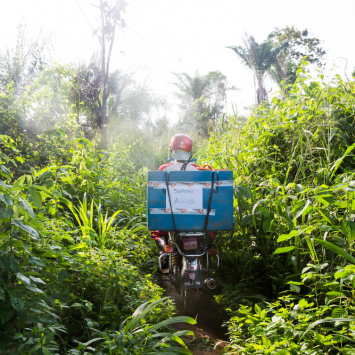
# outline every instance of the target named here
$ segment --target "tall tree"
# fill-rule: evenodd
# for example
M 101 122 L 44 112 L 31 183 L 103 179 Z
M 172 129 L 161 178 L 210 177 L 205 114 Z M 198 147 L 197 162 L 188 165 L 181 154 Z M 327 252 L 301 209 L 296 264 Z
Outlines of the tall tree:
M 95 109 L 98 127 L 101 132 L 101 149 L 108 149 L 108 125 L 110 117 L 113 115 L 119 105 L 123 104 L 122 93 L 130 81 L 125 77 L 119 77 L 123 80 L 118 80 L 116 90 L 110 90 L 110 65 L 112 57 L 112 53 L 117 31 L 126 27 L 126 23 L 123 16 L 126 11 L 127 2 L 124 0 L 100 0 L 100 5 L 96 6 L 100 11 L 100 24 L 99 29 L 94 29 L 94 34 L 98 37 L 101 48 L 100 65 L 99 70 L 95 70 L 92 81 L 96 86 L 99 82 L 99 89 L 94 88 L 92 93 L 95 98 L 97 108 Z M 137 93 L 129 98 L 125 98 L 125 100 L 130 100 L 142 94 Z M 112 105 L 108 107 L 108 100 L 114 101 Z
M 108 141 L 113 142 L 112 138 L 125 131 L 129 125 L 132 128 L 140 126 L 145 120 L 149 118 L 157 108 L 163 106 L 164 102 L 161 98 L 155 96 L 149 88 L 143 87 L 136 82 L 130 74 L 126 74 L 118 70 L 110 72 L 107 87 L 108 98 L 107 103 L 107 124 L 109 128 L 107 135 Z M 76 115 L 77 124 L 84 130 L 86 137 L 90 139 L 97 135 L 99 127 L 99 119 L 102 108 L 96 103 L 100 100 L 101 76 L 101 65 L 100 58 L 94 55 L 90 62 L 81 64 L 75 68 L 75 73 L 69 95 L 69 100 L 73 105 Z
M 267 37 L 272 41 L 275 48 L 283 44 L 286 44 L 276 61 L 268 71 L 274 81 L 279 85 L 282 81 L 286 84 L 293 84 L 296 79 L 296 75 L 297 67 L 302 60 L 306 59 L 309 63 L 314 64 L 321 68 L 324 65 L 323 58 L 326 53 L 322 46 L 321 40 L 315 37 L 310 37 L 307 29 L 302 31 L 298 30 L 293 26 L 291 27 L 287 26 L 281 29 L 277 28 Z
M 181 123 L 191 125 L 193 129 L 200 128 L 207 134 L 209 122 L 210 123 L 220 116 L 224 107 L 227 91 L 237 89 L 234 87 L 229 87 L 226 76 L 219 71 L 213 71 L 202 77 L 197 71 L 193 77 L 185 73 L 175 73 L 177 81 L 173 83 L 179 90 L 174 94 L 180 99 L 180 108 L 182 112 Z
M 278 58 L 288 43 L 281 43 L 275 46 L 271 39 L 266 40 L 260 44 L 256 42 L 253 36 L 246 34 L 243 40 L 245 46 L 233 46 L 227 47 L 234 51 L 242 61 L 242 63 L 248 67 L 254 72 L 257 82 L 257 104 L 259 105 L 268 100 L 267 93 L 264 86 L 264 80 L 266 72 L 270 69 L 272 65 L 276 63 Z
M 112 51 L 115 39 L 116 31 L 119 28 L 124 28 L 126 25 L 125 21 L 122 16 L 125 13 L 127 4 L 125 0 L 114 0 L 110 2 L 106 1 L 100 0 L 100 18 L 101 22 L 100 27 L 100 33 L 98 35 L 101 47 L 101 70 L 100 77 L 101 81 L 100 90 L 100 95 L 97 96 L 97 103 L 99 108 L 97 117 L 98 125 L 101 131 L 101 148 L 107 149 L 108 145 L 107 133 L 108 119 L 112 111 L 116 108 L 120 101 L 120 95 L 122 91 L 122 87 L 118 89 L 114 105 L 109 113 L 107 113 L 107 103 L 109 96 L 109 73 Z M 108 50 L 106 53 L 106 42 L 108 42 Z M 120 85 L 124 86 L 124 83 Z

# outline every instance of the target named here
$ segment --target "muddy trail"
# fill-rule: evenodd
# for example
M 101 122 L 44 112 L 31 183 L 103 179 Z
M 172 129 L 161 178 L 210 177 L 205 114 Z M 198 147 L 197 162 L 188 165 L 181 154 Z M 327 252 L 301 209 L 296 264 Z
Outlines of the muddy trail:
M 203 293 L 196 295 L 197 313 L 197 324 L 193 325 L 185 323 L 174 324 L 173 327 L 176 331 L 183 330 L 190 330 L 194 332 L 195 337 L 181 337 L 188 346 L 192 354 L 197 355 L 217 355 L 221 354 L 221 351 L 228 340 L 228 336 L 226 334 L 227 328 L 221 326 L 226 319 L 217 310 L 217 305 L 212 295 L 207 295 Z M 172 285 L 168 282 L 164 282 L 164 287 L 166 290 L 166 295 L 174 299 L 178 312 L 178 316 L 183 316 L 183 295 L 177 293 Z M 220 343 L 215 350 L 214 348 L 216 343 Z

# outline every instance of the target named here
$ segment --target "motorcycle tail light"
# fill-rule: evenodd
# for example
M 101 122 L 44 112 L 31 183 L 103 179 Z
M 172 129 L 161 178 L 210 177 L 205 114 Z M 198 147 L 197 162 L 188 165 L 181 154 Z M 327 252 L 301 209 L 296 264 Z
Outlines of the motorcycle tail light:
M 173 251 L 173 246 L 169 244 L 167 245 L 165 245 L 165 252 L 168 253 L 172 253 Z
M 184 238 L 182 242 L 183 242 L 183 248 L 186 250 L 190 250 L 197 249 L 198 245 L 197 240 L 197 238 Z

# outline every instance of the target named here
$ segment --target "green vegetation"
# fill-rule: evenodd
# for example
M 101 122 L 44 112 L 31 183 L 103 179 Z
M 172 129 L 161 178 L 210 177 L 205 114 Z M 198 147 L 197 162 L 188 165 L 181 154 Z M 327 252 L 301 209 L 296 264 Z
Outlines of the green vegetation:
M 219 302 L 230 310 L 232 318 L 228 324 L 231 342 L 230 347 L 231 353 L 259 354 L 352 354 L 355 350 L 353 337 L 355 332 L 354 265 L 355 259 L 352 255 L 355 238 L 354 205 L 354 160 L 355 136 L 353 131 L 355 90 L 354 82 L 345 82 L 337 75 L 329 85 L 321 74 L 314 80 L 303 67 L 297 72 L 298 78 L 295 84 L 288 88 L 290 94 L 285 98 L 273 98 L 271 105 L 259 106 L 242 128 L 237 123 L 237 117 L 232 117 L 222 128 L 223 133 L 215 133 L 202 153 L 203 161 L 215 167 L 227 167 L 235 172 L 235 229 L 232 235 L 222 236 L 218 239 L 220 254 L 223 261 L 219 276 L 224 289 L 217 298 Z
M 168 143 L 171 136 L 183 130 L 195 139 L 194 155 L 200 164 L 233 170 L 235 179 L 234 194 L 235 199 L 234 230 L 228 233 L 220 232 L 214 243 L 218 247 L 221 265 L 215 276 L 218 282 L 217 302 L 230 315 L 226 325 L 230 340 L 223 352 L 233 354 L 355 354 L 355 260 L 354 254 L 355 232 L 355 82 L 336 75 L 329 83 L 320 71 L 310 76 L 304 56 L 312 63 L 320 65 L 324 53 L 319 40 L 291 27 L 274 30 L 261 45 L 248 35 L 243 46 L 230 47 L 255 74 L 258 82 L 257 103 L 248 118 L 225 114 L 223 110 L 228 86 L 227 79 L 219 70 L 191 77 L 185 73 L 175 74 L 181 113 L 179 124 L 172 126 L 166 116 L 157 117 L 157 108 L 166 108 L 168 103 L 134 81 L 132 75 L 109 71 L 110 57 L 116 29 L 124 29 L 126 1 L 100 1 L 101 30 L 94 33 L 100 39 L 103 62 L 94 55 L 90 62 L 79 65 L 53 64 L 47 60 L 47 41 L 25 42 L 24 29 L 20 29 L 16 48 L 0 54 L 0 354 L 191 354 L 181 337 L 194 334 L 189 331 L 174 332 L 170 325 L 177 322 L 197 323 L 189 317 L 173 317 L 176 310 L 172 300 L 164 296 L 157 273 L 157 249 L 146 227 L 146 172 L 166 162 L 169 154 Z M 268 72 L 278 84 L 281 91 L 269 101 L 264 86 L 264 77 Z M 207 337 L 190 341 L 190 349 L 211 350 L 214 343 Z
M 160 298 L 163 291 L 151 275 L 155 268 L 154 245 L 146 236 L 136 233 L 144 228 L 144 203 L 138 204 L 142 199 L 143 175 L 136 174 L 126 175 L 115 175 L 116 166 L 112 160 L 102 161 L 102 155 L 94 151 L 90 142 L 84 139 L 79 139 L 60 148 L 66 163 L 57 165 L 54 160 L 42 169 L 27 168 L 27 164 L 36 163 L 35 157 L 22 158 L 18 153 L 13 140 L 1 135 L 1 152 L 0 217 L 1 221 L 0 280 L 1 353 L 57 353 L 84 354 L 95 349 L 100 353 L 121 354 L 124 349 L 132 349 L 132 354 L 153 353 L 173 353 L 174 349 L 166 350 L 167 342 L 174 341 L 183 344 L 179 337 L 182 333 L 168 335 L 157 331 L 176 321 L 195 322 L 186 316 L 170 320 L 174 308 L 170 300 Z M 104 206 L 115 213 L 103 212 Z M 88 204 L 86 196 L 91 196 L 92 202 Z M 132 319 L 124 323 L 125 318 L 130 317 L 133 312 Z M 126 168 L 122 163 L 120 169 Z M 23 171 L 20 176 L 14 175 Z

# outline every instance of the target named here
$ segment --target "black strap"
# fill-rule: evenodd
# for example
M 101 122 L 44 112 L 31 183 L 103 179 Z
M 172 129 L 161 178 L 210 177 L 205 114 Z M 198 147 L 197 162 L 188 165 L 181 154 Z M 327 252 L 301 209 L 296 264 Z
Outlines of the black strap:
M 168 176 L 166 170 L 165 173 L 165 180 L 166 182 L 167 192 L 169 200 L 171 212 L 173 224 L 174 226 L 174 231 L 177 232 L 176 226 L 175 223 L 173 211 L 172 206 L 170 194 L 169 187 L 169 181 Z
M 192 156 L 191 154 L 187 162 L 183 163 L 182 167 L 181 167 L 180 171 L 186 171 L 186 168 L 190 161 L 192 157 Z
M 203 232 L 206 233 L 208 224 L 209 216 L 211 208 L 211 204 L 212 200 L 214 185 L 214 174 L 216 174 L 212 171 L 211 187 L 209 201 L 207 211 L 207 213 L 203 229 Z

